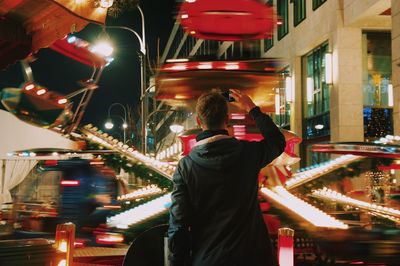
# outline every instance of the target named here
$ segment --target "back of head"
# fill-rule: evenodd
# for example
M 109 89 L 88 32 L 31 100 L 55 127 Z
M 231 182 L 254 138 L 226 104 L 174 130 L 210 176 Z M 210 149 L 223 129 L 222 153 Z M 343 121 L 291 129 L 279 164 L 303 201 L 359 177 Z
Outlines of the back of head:
M 228 114 L 228 104 L 225 98 L 220 93 L 215 91 L 213 91 L 203 94 L 199 97 L 197 102 L 196 109 L 197 115 L 201 122 L 206 128 L 211 130 L 220 129 L 224 128 L 224 122 L 226 121 Z

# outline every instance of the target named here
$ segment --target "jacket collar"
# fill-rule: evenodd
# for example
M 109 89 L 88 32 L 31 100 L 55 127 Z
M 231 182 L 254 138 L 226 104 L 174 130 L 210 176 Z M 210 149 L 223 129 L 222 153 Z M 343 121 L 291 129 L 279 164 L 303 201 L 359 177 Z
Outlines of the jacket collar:
M 217 134 L 219 135 L 214 135 L 210 137 L 206 138 L 196 142 L 197 143 L 193 146 L 196 147 L 205 144 L 217 141 L 219 140 L 232 138 L 231 136 L 223 134 Z
M 228 131 L 224 129 L 220 129 L 216 130 L 205 130 L 200 133 L 196 136 L 196 140 L 197 142 L 207 138 L 209 138 L 216 135 L 229 135 Z

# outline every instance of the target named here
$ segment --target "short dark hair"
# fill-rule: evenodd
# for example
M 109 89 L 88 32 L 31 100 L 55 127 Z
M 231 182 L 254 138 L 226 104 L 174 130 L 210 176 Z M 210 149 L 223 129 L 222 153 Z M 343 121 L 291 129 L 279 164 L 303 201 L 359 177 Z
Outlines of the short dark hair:
M 207 93 L 202 94 L 198 99 L 196 107 L 196 112 L 198 117 L 203 124 L 209 129 L 221 129 L 228 115 L 228 105 L 227 101 L 224 96 L 220 93 L 214 90 Z

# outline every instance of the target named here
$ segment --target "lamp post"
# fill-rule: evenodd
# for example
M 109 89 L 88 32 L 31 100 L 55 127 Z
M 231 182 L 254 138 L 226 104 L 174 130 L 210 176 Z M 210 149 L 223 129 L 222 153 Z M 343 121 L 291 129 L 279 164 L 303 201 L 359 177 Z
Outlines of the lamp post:
M 140 98 L 141 102 L 141 150 L 145 155 L 147 151 L 147 135 L 146 131 L 147 109 L 147 105 L 146 82 L 146 51 L 145 28 L 145 23 L 144 14 L 140 6 L 137 6 L 141 17 L 141 36 L 134 30 L 128 27 L 122 26 L 106 26 L 106 28 L 113 29 L 123 29 L 128 31 L 134 34 L 138 40 L 140 45 L 140 51 L 141 85 L 141 94 Z
M 126 142 L 126 129 L 128 128 L 127 119 L 127 112 L 125 106 L 120 103 L 114 103 L 110 105 L 108 109 L 108 115 L 107 120 L 105 124 L 106 129 L 112 129 L 114 125 L 112 122 L 111 117 L 111 111 L 112 107 L 117 106 L 121 107 L 124 112 L 124 116 L 123 117 L 119 116 L 118 117 L 122 119 L 123 123 L 122 125 L 123 131 L 123 140 L 125 144 Z

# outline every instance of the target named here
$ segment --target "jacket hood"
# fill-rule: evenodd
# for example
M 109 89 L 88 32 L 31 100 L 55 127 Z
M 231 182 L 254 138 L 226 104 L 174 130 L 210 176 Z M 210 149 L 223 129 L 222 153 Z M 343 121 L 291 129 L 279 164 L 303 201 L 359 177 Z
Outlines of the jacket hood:
M 205 139 L 197 143 L 190 153 L 189 156 L 193 161 L 203 167 L 211 169 L 218 170 L 228 167 L 236 163 L 239 159 L 241 151 L 241 146 L 239 141 L 235 138 L 223 135 L 217 135 L 212 137 Z

